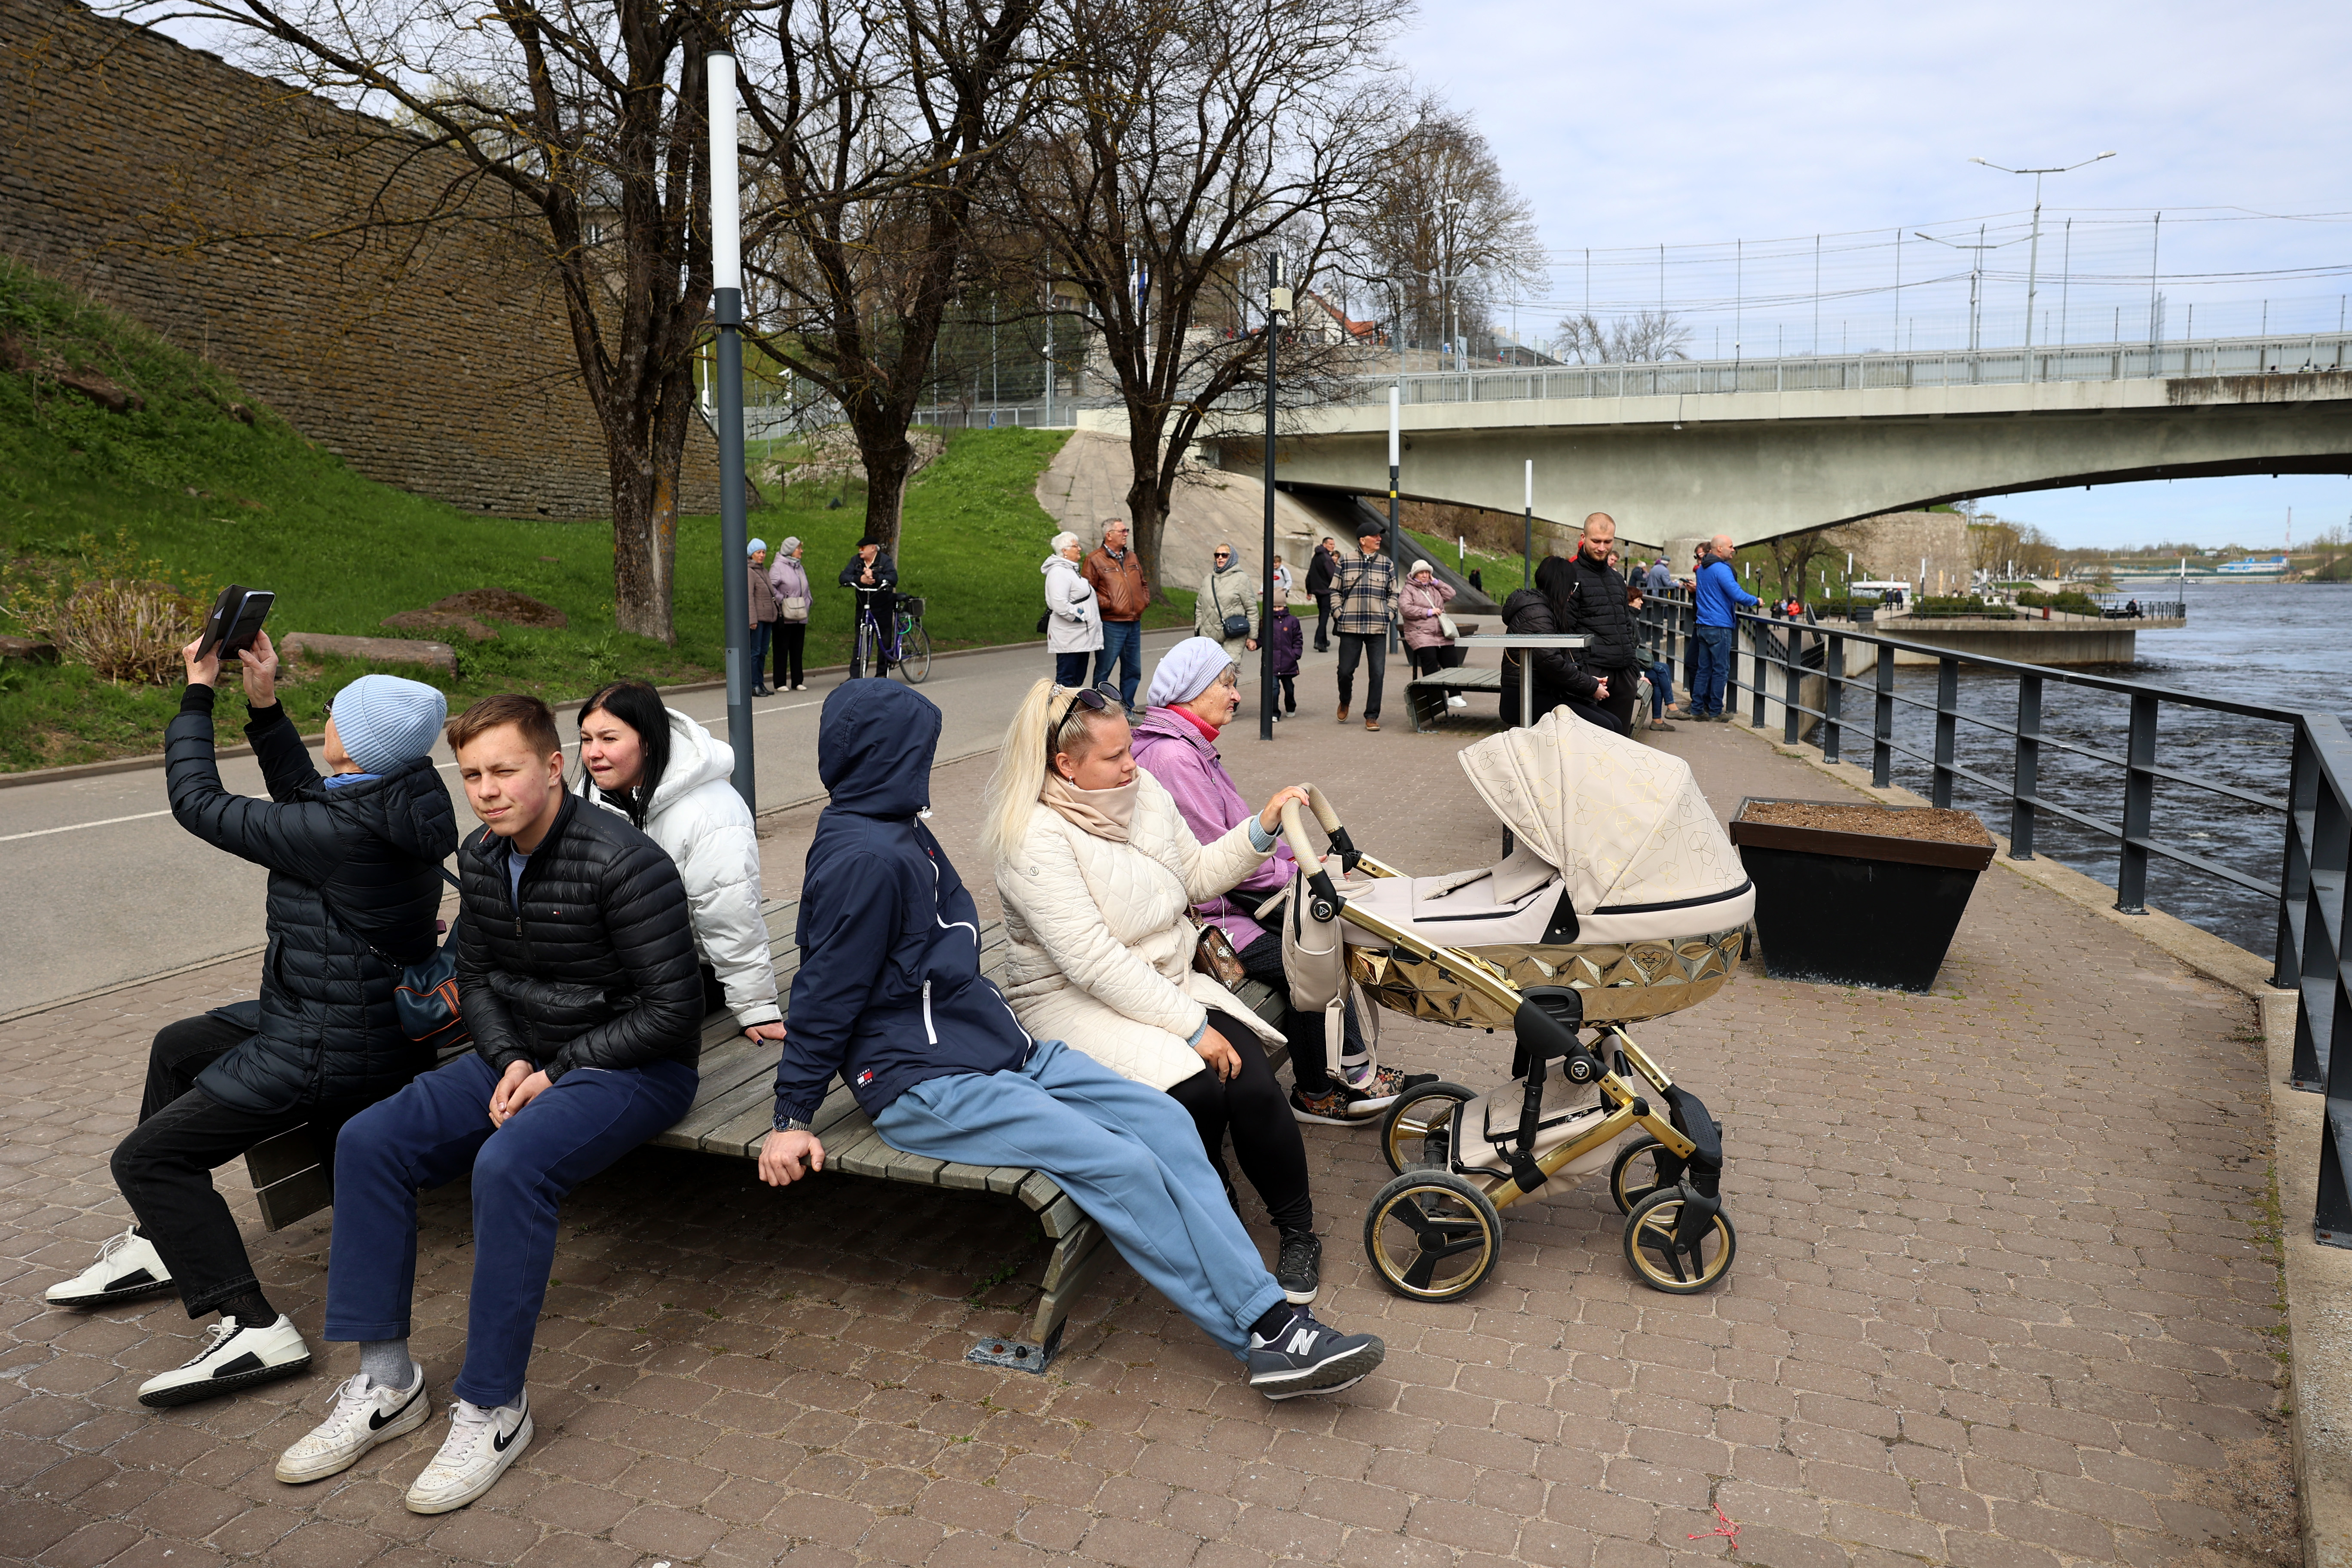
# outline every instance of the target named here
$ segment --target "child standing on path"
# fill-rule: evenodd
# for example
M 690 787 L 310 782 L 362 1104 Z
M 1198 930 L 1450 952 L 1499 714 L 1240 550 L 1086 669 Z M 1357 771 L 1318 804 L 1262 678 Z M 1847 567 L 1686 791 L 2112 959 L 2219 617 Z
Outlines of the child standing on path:
M 1297 713 L 1295 682 L 1304 652 L 1304 626 L 1285 600 L 1278 596 L 1274 605 L 1271 627 L 1274 653 L 1274 671 L 1281 700 L 1276 710 L 1277 719 Z

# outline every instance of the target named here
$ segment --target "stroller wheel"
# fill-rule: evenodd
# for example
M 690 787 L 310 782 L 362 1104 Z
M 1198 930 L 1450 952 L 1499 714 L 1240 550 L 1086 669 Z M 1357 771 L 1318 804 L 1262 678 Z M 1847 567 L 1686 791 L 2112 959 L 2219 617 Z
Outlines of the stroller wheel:
M 1446 1301 L 1467 1294 L 1486 1279 L 1496 1263 L 1502 1222 L 1496 1208 L 1482 1191 L 1466 1179 L 1444 1171 L 1413 1171 L 1396 1177 L 1375 1196 L 1365 1222 L 1364 1236 L 1368 1255 L 1385 1283 L 1399 1294 L 1422 1301 Z
M 1388 1110 L 1381 1125 L 1381 1150 L 1392 1172 L 1400 1174 L 1421 1170 L 1449 1171 L 1455 1142 L 1455 1124 L 1461 1106 L 1476 1098 L 1476 1091 L 1451 1081 L 1426 1083 L 1404 1093 Z
M 1727 1272 L 1737 1253 L 1736 1229 L 1723 1211 L 1692 1215 L 1694 1235 L 1683 1236 L 1685 1205 L 1704 1201 L 1679 1184 L 1658 1190 L 1639 1201 L 1628 1217 L 1623 1233 L 1624 1257 L 1649 1287 L 1667 1293 L 1692 1294 L 1710 1288 Z
M 1622 1213 L 1631 1214 L 1643 1201 L 1662 1188 L 1671 1188 L 1680 1182 L 1685 1162 L 1668 1153 L 1657 1139 L 1643 1132 L 1627 1140 L 1617 1155 L 1611 1172 L 1611 1193 Z

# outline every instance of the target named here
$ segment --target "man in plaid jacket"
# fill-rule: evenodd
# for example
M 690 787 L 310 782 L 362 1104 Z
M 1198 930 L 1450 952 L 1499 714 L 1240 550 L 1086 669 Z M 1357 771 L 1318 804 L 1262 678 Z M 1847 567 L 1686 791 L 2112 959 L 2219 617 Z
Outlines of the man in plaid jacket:
M 1360 660 L 1367 664 L 1367 700 L 1364 710 L 1366 731 L 1379 731 L 1389 632 L 1396 613 L 1401 585 L 1393 562 L 1381 552 L 1382 531 L 1370 525 L 1359 535 L 1360 557 L 1339 563 L 1332 571 L 1332 593 L 1337 605 L 1339 721 L 1349 720 L 1356 669 Z

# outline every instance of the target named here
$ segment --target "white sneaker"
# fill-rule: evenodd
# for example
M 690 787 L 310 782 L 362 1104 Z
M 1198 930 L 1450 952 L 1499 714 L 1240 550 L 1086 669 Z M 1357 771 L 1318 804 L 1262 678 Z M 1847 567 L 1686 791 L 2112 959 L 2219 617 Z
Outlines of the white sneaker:
M 138 1401 L 152 1407 L 173 1406 L 300 1373 L 310 1366 L 312 1353 L 289 1319 L 281 1314 L 271 1324 L 251 1328 L 226 1315 L 209 1328 L 210 1340 L 204 1349 L 179 1367 L 145 1381 L 139 1389 Z
M 456 1510 L 484 1495 L 529 1445 L 533 1434 L 526 1394 L 511 1405 L 487 1410 L 461 1398 L 451 1406 L 451 1430 L 433 1459 L 408 1489 L 404 1502 L 411 1512 L 431 1515 Z
M 1457 693 L 1448 694 L 1447 705 L 1452 708 L 1465 708 L 1469 705 L 1466 697 Z
M 89 1307 L 138 1298 L 171 1289 L 173 1282 L 156 1248 L 133 1227 L 103 1242 L 96 1260 L 79 1276 L 48 1287 L 44 1299 L 51 1306 Z
M 339 1386 L 333 1408 L 325 1422 L 286 1449 L 276 1463 L 275 1475 L 279 1481 L 296 1485 L 322 1479 L 347 1469 L 373 1447 L 414 1430 L 422 1425 L 431 1411 L 421 1366 L 412 1362 L 413 1382 L 404 1390 L 373 1384 L 364 1373 L 354 1374 Z

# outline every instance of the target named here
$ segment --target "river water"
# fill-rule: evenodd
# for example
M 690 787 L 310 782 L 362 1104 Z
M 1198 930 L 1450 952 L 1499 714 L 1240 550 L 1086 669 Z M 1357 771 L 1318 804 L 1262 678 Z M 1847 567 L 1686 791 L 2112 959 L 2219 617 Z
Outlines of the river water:
M 2138 633 L 2135 664 L 2093 667 L 2083 671 L 2280 709 L 2327 711 L 2352 720 L 2352 584 L 2189 584 L 2178 595 L 2188 602 L 2186 628 Z M 2160 710 L 2157 765 L 2283 801 L 2292 757 L 2292 725 L 2168 706 Z M 2283 815 L 2193 787 L 2158 781 L 2151 837 L 2273 885 L 2282 874 Z M 2277 904 L 2183 866 L 2150 857 L 2147 901 L 2267 958 L 2274 948 Z M 2042 691 L 2043 736 L 2118 756 L 2126 752 L 2129 700 L 2125 696 L 2049 683 Z M 2043 747 L 2041 763 L 2042 796 L 2119 826 L 2124 788 L 2121 769 Z M 2114 887 L 2117 847 L 2112 839 L 2045 814 L 2036 823 L 2036 848 Z M 1960 710 L 2005 724 L 2015 724 L 2015 683 L 2007 678 L 1960 667 Z M 1964 722 L 1958 727 L 1955 760 L 2006 784 L 2011 776 L 2014 743 L 2006 736 Z M 1869 764 L 1869 688 L 1849 686 L 1843 707 L 1863 727 L 1843 731 L 1843 759 Z M 2010 828 L 2010 803 L 1963 780 L 1956 781 L 1954 804 L 1979 811 L 1997 833 Z M 1897 705 L 1897 739 L 1916 752 L 1933 754 L 1933 714 Z M 1937 670 L 1922 666 L 1897 670 L 1897 692 L 1933 705 Z M 1896 755 L 1894 782 L 1924 795 L 1931 784 L 1927 765 Z

